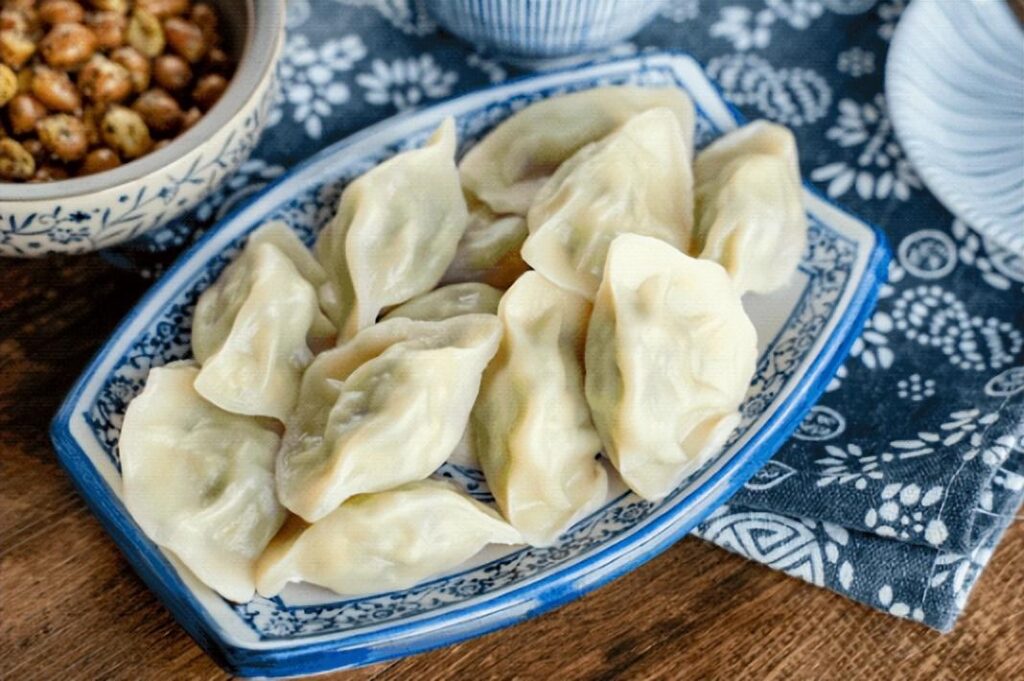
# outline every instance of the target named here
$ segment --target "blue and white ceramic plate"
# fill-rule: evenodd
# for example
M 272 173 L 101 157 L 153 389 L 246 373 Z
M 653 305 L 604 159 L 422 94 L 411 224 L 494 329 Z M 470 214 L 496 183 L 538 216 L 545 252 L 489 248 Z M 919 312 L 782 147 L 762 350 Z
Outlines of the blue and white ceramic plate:
M 117 442 L 126 403 L 140 390 L 149 368 L 188 356 L 190 319 L 196 298 L 236 254 L 247 233 L 269 218 L 283 219 L 308 240 L 330 218 L 344 184 L 398 151 L 420 144 L 447 114 L 455 116 L 465 148 L 508 115 L 537 99 L 604 84 L 674 85 L 690 91 L 699 109 L 698 145 L 742 123 L 692 58 L 679 55 L 649 55 L 536 76 L 477 92 L 379 124 L 316 155 L 221 223 L 173 265 L 130 314 L 82 376 L 54 421 L 52 435 L 59 456 L 86 499 L 137 571 L 192 636 L 228 670 L 245 675 L 276 676 L 310 673 L 373 663 L 446 645 L 521 621 L 571 600 L 638 566 L 671 545 L 732 494 L 777 450 L 830 380 L 872 307 L 889 255 L 880 233 L 808 190 L 806 196 L 810 222 L 809 245 L 797 277 L 785 290 L 745 300 L 760 337 L 760 361 L 742 411 L 743 421 L 722 452 L 659 504 L 651 504 L 620 490 L 602 508 L 570 529 L 555 546 L 542 549 L 516 547 L 491 550 L 452 573 L 408 590 L 349 599 L 306 585 L 290 585 L 281 596 L 237 605 L 221 599 L 144 536 L 122 505 Z M 487 498 L 479 471 L 449 464 L 443 471 L 478 497 Z

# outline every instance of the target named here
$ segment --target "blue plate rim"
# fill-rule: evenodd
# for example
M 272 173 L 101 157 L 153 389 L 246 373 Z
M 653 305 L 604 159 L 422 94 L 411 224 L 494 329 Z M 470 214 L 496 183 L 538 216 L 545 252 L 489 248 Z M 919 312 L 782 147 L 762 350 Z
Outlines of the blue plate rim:
M 677 503 L 691 508 L 690 517 L 679 523 L 680 509 L 670 509 L 632 535 L 626 551 L 613 542 L 572 566 L 457 612 L 460 628 L 438 639 L 434 625 L 453 616 L 440 613 L 417 621 L 347 638 L 339 649 L 339 641 L 329 639 L 287 647 L 249 648 L 228 643 L 217 624 L 206 616 L 206 610 L 161 553 L 130 522 L 124 509 L 71 431 L 71 422 L 82 394 L 123 333 L 178 272 L 190 265 L 195 255 L 254 202 L 278 190 L 310 166 L 428 109 L 420 109 L 395 115 L 328 146 L 304 160 L 237 207 L 179 257 L 130 310 L 88 364 L 51 422 L 50 436 L 61 463 L 83 498 L 146 585 L 155 593 L 194 640 L 226 671 L 247 676 L 288 676 L 329 671 L 382 662 L 460 642 L 546 612 L 587 593 L 641 565 L 671 546 L 737 491 L 786 440 L 824 390 L 873 311 L 892 254 L 882 230 L 835 204 L 810 184 L 804 184 L 819 200 L 867 226 L 875 236 L 862 274 L 834 330 L 793 389 L 726 465 Z M 531 80 L 566 74 L 600 66 L 665 59 L 691 62 L 711 85 L 739 126 L 747 119 L 722 96 L 722 91 L 693 56 L 681 51 L 662 51 L 651 54 L 602 60 L 524 76 L 439 101 L 429 109 Z M 605 567 L 598 577 L 581 586 L 576 583 L 599 566 Z M 409 633 L 426 639 L 403 643 Z M 527 603 L 528 609 L 513 607 Z

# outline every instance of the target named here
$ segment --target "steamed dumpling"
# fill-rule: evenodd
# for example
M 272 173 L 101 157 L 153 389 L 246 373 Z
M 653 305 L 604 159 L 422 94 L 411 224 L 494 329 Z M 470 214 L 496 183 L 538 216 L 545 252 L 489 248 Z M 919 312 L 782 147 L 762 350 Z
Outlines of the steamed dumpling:
M 606 453 L 626 483 L 634 492 L 653 502 L 666 496 L 689 474 L 720 449 L 740 419 L 738 410 L 754 372 L 756 357 L 756 333 L 725 270 L 716 263 L 689 257 L 659 240 L 637 235 L 622 235 L 612 242 L 588 331 L 585 356 L 587 400 Z
M 255 562 L 284 521 L 286 513 L 274 494 L 273 461 L 280 441 L 278 435 L 260 425 L 256 418 L 229 413 L 207 402 L 192 387 L 199 370 L 192 362 L 178 362 L 150 371 L 144 390 L 130 403 L 124 417 L 119 444 L 124 502 L 130 514 L 150 539 L 173 553 L 203 582 L 229 600 L 243 603 L 254 596 Z
M 296 233 L 283 221 L 273 220 L 266 223 L 254 231 L 248 238 L 247 247 L 252 248 L 261 243 L 270 243 L 277 247 L 293 264 L 301 275 L 314 286 L 317 291 L 321 309 L 333 314 L 339 307 L 338 294 L 323 267 L 316 259 L 311 250 L 301 241 Z M 328 317 L 321 313 L 314 325 L 312 335 L 317 340 L 332 338 L 337 334 L 333 324 Z
M 522 542 L 518 533 L 487 506 L 473 500 L 448 483 L 434 480 L 424 480 L 382 492 L 354 497 L 314 524 L 309 526 L 294 516 L 272 543 L 260 560 L 257 570 L 258 592 L 267 597 L 275 596 L 290 582 L 305 581 L 328 588 L 340 594 L 359 595 L 404 589 L 456 567 L 476 554 L 488 544 L 516 544 Z
M 384 316 L 384 320 L 400 318 L 424 321 L 440 321 L 461 315 L 477 313 L 493 314 L 497 312 L 502 292 L 495 288 L 484 283 L 468 282 L 444 286 L 419 296 L 393 309 Z
M 284 505 L 311 523 L 325 516 L 350 496 L 386 490 L 398 485 L 427 477 L 445 461 L 464 433 L 484 368 L 496 352 L 502 330 L 494 315 L 469 314 L 434 323 L 398 318 L 378 323 L 338 348 L 320 354 L 304 375 L 297 409 L 286 424 L 286 432 L 277 462 L 277 493 Z
M 498 314 L 504 328 L 504 335 L 496 357 L 484 374 L 480 394 L 471 416 L 470 431 L 475 451 L 493 493 L 504 515 L 531 545 L 544 546 L 552 544 L 563 531 L 604 502 L 608 481 L 603 467 L 595 458 L 602 446 L 591 420 L 584 392 L 581 358 L 591 305 L 586 299 L 557 287 L 533 271 L 519 278 L 501 300 Z
M 467 223 L 468 215 L 454 160 L 456 138 L 454 122 L 449 117 L 422 148 L 402 153 L 372 169 L 345 188 L 335 217 L 319 236 L 315 249 L 317 257 L 327 272 L 339 300 L 333 319 L 343 340 L 349 338 L 375 322 L 381 310 L 433 289 L 441 279 L 452 260 Z
M 702 258 L 712 260 L 724 266 L 734 280 L 739 291 L 766 293 L 785 285 L 795 272 L 806 245 L 807 223 L 794 137 L 787 128 L 772 123 L 756 122 L 725 135 L 698 154 L 695 164 L 696 192 L 696 226 L 692 248 Z
M 680 249 L 685 249 L 691 238 L 693 215 L 693 183 L 688 144 L 676 115 L 668 108 L 655 108 L 635 116 L 605 139 L 582 149 L 560 167 L 539 192 L 528 216 L 529 235 L 522 249 L 522 259 L 552 282 L 592 300 L 600 282 L 608 246 L 617 235 L 627 232 L 656 237 Z
M 517 215 L 497 215 L 477 200 L 470 198 L 471 209 L 466 230 L 458 246 L 454 257 L 443 279 L 445 283 L 477 281 L 502 289 L 507 288 L 528 269 L 519 252 L 528 234 L 525 217 Z
M 240 414 L 272 417 L 283 421 L 293 409 L 303 369 L 312 361 L 311 338 L 333 336 L 333 328 L 321 312 L 316 291 L 287 255 L 270 240 L 259 239 L 249 244 L 238 259 L 227 268 L 215 284 L 201 294 L 197 304 L 192 327 L 192 351 L 202 367 L 196 382 L 196 390 L 207 399 L 223 409 Z
M 632 86 L 606 86 L 546 99 L 525 108 L 503 122 L 465 154 L 459 168 L 463 184 L 497 213 L 525 215 L 533 202 L 535 194 L 560 165 L 587 144 L 600 140 L 636 114 L 657 107 L 667 107 L 675 115 L 683 132 L 688 163 L 693 147 L 694 105 L 686 93 L 676 88 L 648 88 Z

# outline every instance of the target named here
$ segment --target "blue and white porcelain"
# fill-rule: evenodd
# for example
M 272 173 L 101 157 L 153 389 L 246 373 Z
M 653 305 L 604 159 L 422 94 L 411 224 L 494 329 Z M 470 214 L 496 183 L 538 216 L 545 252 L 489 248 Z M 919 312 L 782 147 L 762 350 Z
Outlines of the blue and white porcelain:
M 1005 0 L 914 0 L 897 24 L 886 66 L 886 95 L 893 126 L 908 157 L 930 190 L 948 209 L 992 241 L 1013 253 L 1024 254 L 1024 28 Z
M 195 207 L 246 161 L 259 140 L 276 92 L 276 64 L 284 42 L 284 8 L 282 0 L 222 0 L 218 2 L 228 40 L 241 45 L 238 67 L 223 97 L 197 124 L 164 148 L 112 170 L 90 176 L 40 184 L 0 183 L 0 256 L 35 257 L 55 253 L 84 253 L 119 244 L 161 227 Z
M 551 59 L 598 52 L 632 36 L 652 20 L 665 4 L 666 0 L 427 0 L 428 9 L 441 26 L 459 37 L 504 57 L 535 59 Z
M 443 646 L 521 621 L 567 602 L 644 563 L 677 541 L 746 482 L 786 439 L 825 388 L 865 322 L 884 278 L 889 254 L 880 233 L 808 189 L 806 195 L 810 226 L 808 247 L 797 276 L 783 291 L 744 300 L 759 334 L 760 360 L 742 411 L 742 422 L 723 450 L 660 503 L 652 504 L 618 488 L 600 509 L 574 526 L 551 548 L 493 547 L 453 572 L 410 589 L 350 599 L 308 585 L 291 585 L 278 597 L 236 604 L 221 599 L 144 536 L 122 505 L 117 443 L 125 405 L 139 392 L 150 368 L 188 356 L 190 323 L 196 298 L 234 257 L 250 231 L 268 219 L 283 220 L 308 241 L 332 218 L 343 185 L 395 153 L 421 144 L 446 115 L 456 118 L 463 150 L 512 113 L 539 99 L 606 84 L 673 85 L 690 91 L 698 110 L 697 144 L 703 145 L 743 121 L 724 101 L 697 62 L 688 56 L 662 54 L 624 59 L 535 76 L 486 89 L 383 122 L 330 147 L 299 166 L 210 231 L 153 286 L 88 367 L 53 422 L 52 440 L 67 471 L 132 565 L 197 642 L 231 672 L 256 676 L 283 676 L 365 665 Z M 482 475 L 475 469 L 448 464 L 440 472 L 480 499 L 489 499 Z

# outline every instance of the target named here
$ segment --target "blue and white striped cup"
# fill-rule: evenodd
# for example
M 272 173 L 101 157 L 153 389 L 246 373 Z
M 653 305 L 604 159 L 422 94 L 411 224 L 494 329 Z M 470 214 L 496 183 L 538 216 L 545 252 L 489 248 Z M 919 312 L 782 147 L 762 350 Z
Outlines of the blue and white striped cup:
M 664 4 L 666 0 L 427 0 L 426 4 L 436 20 L 451 33 L 502 56 L 530 59 L 550 59 L 597 52 L 632 36 L 651 21 Z

